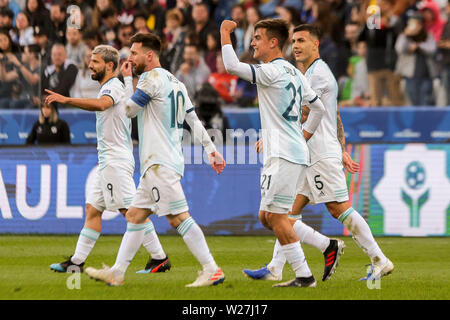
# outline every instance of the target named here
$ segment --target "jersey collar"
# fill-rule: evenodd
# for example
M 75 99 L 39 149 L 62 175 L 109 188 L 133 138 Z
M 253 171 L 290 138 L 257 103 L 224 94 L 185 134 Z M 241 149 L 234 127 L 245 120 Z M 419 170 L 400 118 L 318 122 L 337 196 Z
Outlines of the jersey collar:
M 316 58 L 311 64 L 305 72 L 306 73 L 311 67 L 312 66 L 318 61 L 322 59 L 319 57 L 320 58 Z

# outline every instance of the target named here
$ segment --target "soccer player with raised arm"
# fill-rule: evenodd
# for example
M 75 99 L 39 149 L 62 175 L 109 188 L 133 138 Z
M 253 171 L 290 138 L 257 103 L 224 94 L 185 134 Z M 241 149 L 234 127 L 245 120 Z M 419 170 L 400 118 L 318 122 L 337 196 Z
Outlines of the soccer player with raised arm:
M 74 254 L 65 262 L 52 264 L 50 268 L 55 271 L 60 272 L 83 271 L 84 264 L 100 235 L 101 229 L 101 218 L 104 210 L 115 211 L 119 210 L 124 216 L 137 190 L 133 179 L 134 165 L 133 146 L 131 136 L 131 121 L 126 117 L 125 102 L 133 93 L 131 65 L 123 65 L 121 70 L 125 81 L 125 86 L 116 76 L 116 70 L 119 64 L 119 52 L 111 46 L 99 45 L 93 51 L 89 68 L 92 73 L 91 78 L 100 82 L 101 88 L 97 98 L 90 99 L 66 97 L 46 89 L 49 95 L 46 99 L 46 103 L 56 102 L 73 106 L 86 110 L 96 112 L 96 124 L 98 159 L 98 168 L 96 173 L 94 185 L 86 200 L 86 216 L 84 226 L 80 233 Z M 149 253 L 151 257 L 143 272 L 160 272 L 170 269 L 170 262 L 161 245 L 152 223 L 148 218 L 145 227 L 145 237 L 143 244 Z
M 311 86 L 323 102 L 326 110 L 325 114 L 313 137 L 308 141 L 311 157 L 311 165 L 306 171 L 306 179 L 300 183 L 292 210 L 292 215 L 300 215 L 304 207 L 310 202 L 311 204 L 324 203 L 333 217 L 337 219 L 347 227 L 356 243 L 371 259 L 371 267 L 367 276 L 359 280 L 375 280 L 392 272 L 395 266 L 383 253 L 374 239 L 369 226 L 361 215 L 350 205 L 344 171 L 344 167 L 353 174 L 359 167 L 345 150 L 345 135 L 337 104 L 338 86 L 333 74 L 326 63 L 319 56 L 319 42 L 320 30 L 312 25 L 300 25 L 293 29 L 293 51 L 296 61 L 303 64 L 306 78 L 310 81 Z M 334 271 L 337 264 L 336 258 L 342 253 L 343 241 L 330 239 L 309 227 L 299 220 L 290 219 L 301 242 L 309 244 L 319 249 L 324 253 L 325 265 L 322 281 L 327 280 Z M 286 259 L 276 243 L 272 260 L 267 266 L 257 270 L 244 270 L 245 274 L 254 279 L 272 280 L 280 278 Z M 257 144 L 258 149 L 262 148 L 260 140 Z
M 199 139 L 208 154 L 212 167 L 219 175 L 225 166 L 224 159 L 216 149 L 205 129 L 196 115 L 194 108 L 184 85 L 169 72 L 161 67 L 159 60 L 161 41 L 158 36 L 151 33 L 146 34 L 138 33 L 131 38 L 132 45 L 129 60 L 136 74 L 140 76 L 136 91 L 126 104 L 127 117 L 138 117 L 140 169 L 141 177 L 136 194 L 126 215 L 128 223 L 115 263 L 111 268 L 107 267 L 101 269 L 87 268 L 86 273 L 93 278 L 114 286 L 123 284 L 124 276 L 127 269 L 142 242 L 146 226 L 145 221 L 151 213 L 167 217 L 171 226 L 177 230 L 191 252 L 203 267 L 197 279 L 187 287 L 195 287 L 215 285 L 223 282 L 225 277 L 223 272 L 216 263 L 209 249 L 202 231 L 188 211 L 188 205 L 180 181 L 184 172 L 184 159 L 181 146 L 184 119 L 192 129 L 195 138 Z
M 254 37 L 251 43 L 254 50 L 254 58 L 264 63 L 257 65 L 241 63 L 236 55 L 231 44 L 230 34 L 236 27 L 236 23 L 228 20 L 222 21 L 221 32 L 222 54 L 226 70 L 230 73 L 257 84 L 258 97 L 262 132 L 265 147 L 263 151 L 264 164 L 261 174 L 261 200 L 259 217 L 262 224 L 273 231 L 281 245 L 281 249 L 295 273 L 296 278 L 287 282 L 276 284 L 277 287 L 316 287 L 316 281 L 309 268 L 298 238 L 288 217 L 296 196 L 296 182 L 305 179 L 306 168 L 309 163 L 309 153 L 306 141 L 311 138 L 322 118 L 325 107 L 310 86 L 301 72 L 283 58 L 282 49 L 289 36 L 288 28 L 285 21 L 281 19 L 266 19 L 258 22 L 254 28 Z M 311 111 L 307 121 L 302 126 L 300 122 L 301 116 L 301 107 L 304 103 L 309 105 Z

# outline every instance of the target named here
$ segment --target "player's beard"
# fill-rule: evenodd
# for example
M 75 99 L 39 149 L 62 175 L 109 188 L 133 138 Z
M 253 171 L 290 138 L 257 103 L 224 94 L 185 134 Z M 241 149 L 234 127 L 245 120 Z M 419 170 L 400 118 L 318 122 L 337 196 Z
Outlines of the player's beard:
M 135 64 L 133 68 L 134 73 L 138 76 L 140 76 L 145 70 L 145 66 L 146 68 L 145 64 Z
M 93 72 L 91 75 L 92 80 L 95 80 L 100 82 L 104 79 L 106 72 L 106 68 L 105 68 L 102 70 L 97 72 Z

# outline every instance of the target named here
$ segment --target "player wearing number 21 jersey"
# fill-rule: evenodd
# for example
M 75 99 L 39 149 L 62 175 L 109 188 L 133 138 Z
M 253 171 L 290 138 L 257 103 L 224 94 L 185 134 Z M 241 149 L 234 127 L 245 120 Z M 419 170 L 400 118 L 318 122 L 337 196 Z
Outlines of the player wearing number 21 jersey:
M 259 215 L 262 224 L 273 231 L 282 245 L 282 249 L 296 274 L 296 278 L 288 282 L 275 285 L 282 286 L 315 287 L 316 282 L 308 266 L 298 239 L 288 219 L 288 214 L 292 207 L 296 194 L 296 183 L 304 177 L 306 168 L 309 164 L 309 152 L 306 142 L 312 135 L 319 124 L 324 112 L 324 106 L 299 70 L 282 58 L 282 47 L 290 35 L 286 23 L 280 19 L 268 19 L 259 21 L 255 26 L 254 37 L 251 45 L 254 50 L 254 58 L 264 63 L 257 65 L 253 65 L 240 62 L 235 53 L 231 44 L 230 33 L 237 27 L 233 21 L 224 20 L 221 27 L 222 56 L 227 71 L 257 85 L 262 134 L 265 145 L 263 156 L 264 162 L 261 177 L 261 199 Z M 301 104 L 307 104 L 311 110 L 308 120 L 302 127 L 301 120 Z

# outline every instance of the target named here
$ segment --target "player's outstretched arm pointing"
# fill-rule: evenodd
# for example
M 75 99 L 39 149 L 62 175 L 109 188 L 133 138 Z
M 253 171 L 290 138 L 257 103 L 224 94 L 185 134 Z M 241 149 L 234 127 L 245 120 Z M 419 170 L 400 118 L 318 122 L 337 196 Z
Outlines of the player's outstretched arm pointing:
M 89 111 L 103 111 L 113 106 L 114 102 L 111 97 L 105 95 L 97 99 L 87 98 L 75 98 L 67 97 L 47 89 L 44 90 L 49 94 L 44 102 L 48 104 L 56 102 L 57 103 L 66 104 L 80 108 Z

